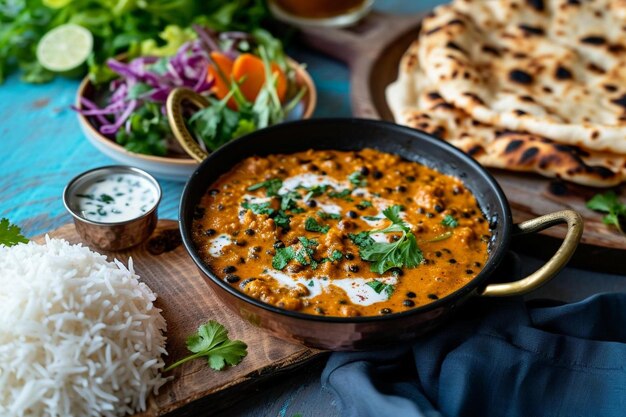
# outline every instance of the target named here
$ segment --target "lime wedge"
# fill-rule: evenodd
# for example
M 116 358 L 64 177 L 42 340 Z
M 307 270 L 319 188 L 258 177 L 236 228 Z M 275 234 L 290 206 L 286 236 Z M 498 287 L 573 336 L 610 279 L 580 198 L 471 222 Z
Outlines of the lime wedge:
M 81 66 L 87 59 L 92 51 L 93 43 L 93 37 L 90 31 L 83 27 L 75 24 L 64 24 L 53 29 L 46 33 L 38 43 L 36 53 L 37 59 L 42 66 L 48 70 L 60 73 L 68 72 Z

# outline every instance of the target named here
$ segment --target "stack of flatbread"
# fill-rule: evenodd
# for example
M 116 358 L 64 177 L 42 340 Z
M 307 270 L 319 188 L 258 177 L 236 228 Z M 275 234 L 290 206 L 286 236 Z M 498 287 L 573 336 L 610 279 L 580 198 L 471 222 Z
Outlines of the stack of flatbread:
M 419 37 L 402 57 L 398 80 L 388 87 L 387 100 L 397 122 L 428 132 L 462 149 L 485 166 L 537 173 L 591 186 L 603 187 L 617 185 L 626 179 L 626 0 L 454 0 L 451 4 L 440 6 L 424 19 Z

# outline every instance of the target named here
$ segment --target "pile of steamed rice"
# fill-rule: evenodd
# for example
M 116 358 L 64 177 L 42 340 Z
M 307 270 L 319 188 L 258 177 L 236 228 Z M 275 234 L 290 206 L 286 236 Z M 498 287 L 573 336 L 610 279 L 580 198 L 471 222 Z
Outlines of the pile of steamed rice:
M 155 294 L 134 275 L 131 259 L 128 269 L 119 262 L 107 262 L 105 257 L 79 245 L 71 245 L 63 240 L 47 239 L 43 246 L 32 242 L 11 247 L 0 246 L 0 417 L 43 416 L 57 417 L 119 416 L 145 409 L 148 396 L 156 392 L 167 381 L 159 375 L 164 365 L 161 355 L 166 354 L 164 333 L 166 324 L 158 308 L 154 306 Z

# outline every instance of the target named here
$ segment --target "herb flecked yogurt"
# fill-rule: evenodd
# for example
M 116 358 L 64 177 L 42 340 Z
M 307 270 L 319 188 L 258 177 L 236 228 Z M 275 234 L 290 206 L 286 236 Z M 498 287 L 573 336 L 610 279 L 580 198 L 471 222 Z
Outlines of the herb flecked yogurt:
M 108 223 L 113 223 L 127 221 L 142 216 L 154 207 L 157 201 L 158 193 L 153 184 L 142 176 L 134 174 L 113 172 L 84 185 L 76 190 L 75 195 L 76 206 L 81 216 L 89 220 Z

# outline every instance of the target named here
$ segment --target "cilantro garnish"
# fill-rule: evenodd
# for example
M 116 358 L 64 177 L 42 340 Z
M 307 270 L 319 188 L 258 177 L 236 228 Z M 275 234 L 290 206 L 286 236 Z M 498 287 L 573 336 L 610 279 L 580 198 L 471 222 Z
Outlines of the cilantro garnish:
M 356 207 L 361 210 L 363 210 L 369 207 L 372 207 L 372 203 L 370 201 L 364 200 L 360 202 L 362 203 L 357 204 Z
M 382 219 L 381 217 L 371 216 L 364 216 L 362 217 L 366 220 L 373 221 L 377 221 Z
M 285 231 L 289 230 L 290 226 L 290 220 L 292 216 L 286 214 L 283 210 L 279 210 L 272 218 L 277 226 L 282 228 Z
M 340 220 L 342 215 L 333 213 L 328 213 L 321 211 L 317 211 L 317 216 L 324 220 L 332 219 L 336 220 Z
M 332 256 L 324 258 L 320 261 L 320 263 L 329 262 L 333 263 L 332 262 L 341 260 L 343 258 L 343 254 L 342 252 L 338 250 L 334 250 L 331 255 Z
M 29 240 L 21 234 L 21 229 L 17 226 L 10 223 L 8 219 L 2 218 L 0 221 L 0 244 L 8 247 L 16 245 L 20 243 L 28 243 Z
M 278 195 L 278 191 L 282 186 L 282 180 L 278 178 L 274 178 L 269 180 L 268 180 L 254 184 L 246 189 L 249 191 L 254 191 L 262 188 L 266 188 L 266 196 L 270 197 Z
M 294 247 L 285 247 L 277 249 L 272 261 L 272 266 L 274 269 L 281 270 L 285 268 L 290 261 L 294 259 L 295 255 Z
M 357 187 L 363 187 L 367 185 L 367 181 L 365 180 L 363 175 L 358 171 L 356 171 L 349 175 L 348 180 L 349 180 L 351 184 L 355 185 Z
M 328 189 L 328 185 L 324 184 L 325 185 L 316 185 L 312 187 L 308 188 L 304 187 L 302 187 L 309 191 L 308 192 L 304 197 L 304 201 L 308 201 L 311 198 L 322 195 Z
M 316 269 L 318 265 L 318 261 L 316 261 L 313 257 L 314 252 L 316 247 L 318 246 L 318 242 L 314 239 L 309 239 L 305 237 L 298 237 L 299 242 L 300 241 L 302 248 L 297 250 L 295 253 L 295 259 L 301 264 L 305 266 L 310 265 L 312 269 Z
M 245 209 L 251 210 L 253 213 L 258 214 L 272 215 L 274 213 L 274 209 L 270 208 L 270 202 L 258 203 L 250 203 L 247 201 L 241 202 L 241 206 Z
M 187 347 L 193 354 L 182 359 L 167 367 L 163 372 L 169 371 L 188 361 L 205 356 L 211 368 L 218 371 L 223 369 L 227 365 L 234 366 L 240 363 L 247 354 L 247 346 L 242 340 L 229 340 L 227 329 L 222 325 L 216 321 L 211 320 L 206 323 L 198 327 L 197 332 L 187 338 Z
M 352 192 L 352 190 L 348 189 L 344 189 L 344 190 L 337 192 L 338 191 L 331 192 L 327 195 L 332 198 L 337 198 L 342 199 L 349 202 L 352 202 L 353 200 L 350 196 Z
M 367 261 L 372 262 L 371 271 L 382 274 L 388 270 L 396 267 L 400 268 L 404 267 L 411 268 L 417 267 L 423 261 L 423 255 L 418 245 L 415 237 L 406 223 L 401 218 L 399 214 L 402 209 L 398 204 L 385 209 L 383 213 L 388 219 L 392 221 L 391 225 L 384 229 L 370 232 L 362 232 L 357 235 L 350 236 L 354 243 L 359 246 L 360 250 L 359 252 L 362 259 Z M 372 232 L 383 233 L 402 232 L 402 237 L 393 243 L 381 242 L 376 242 L 369 236 Z M 367 233 L 367 238 L 362 234 Z
M 330 226 L 326 225 L 320 225 L 315 218 L 311 217 L 307 217 L 307 218 L 305 222 L 305 230 L 313 232 L 326 233 L 327 233 L 330 228 Z
M 302 198 L 298 192 L 292 191 L 287 192 L 287 193 L 280 195 L 281 201 L 281 210 L 293 210 L 298 208 L 296 200 L 300 200 Z
M 375 243 L 374 239 L 372 238 L 371 237 L 369 232 L 364 231 L 357 234 L 355 234 L 349 233 L 348 236 L 356 246 L 362 247 L 366 247 L 371 245 Z
M 366 285 L 370 286 L 375 292 L 379 294 L 379 293 L 383 292 L 388 295 L 387 296 L 389 299 L 393 293 L 394 289 L 395 289 L 393 285 L 389 284 L 386 284 L 382 282 L 377 280 L 372 280 L 374 281 L 367 282 Z
M 622 223 L 626 220 L 626 205 L 620 202 L 617 195 L 612 190 L 603 194 L 597 194 L 587 202 L 586 207 L 592 210 L 607 213 L 602 220 L 604 224 L 615 226 L 621 233 L 625 233 Z
M 457 220 L 452 216 L 448 214 L 447 214 L 441 222 L 441 224 L 447 227 L 454 228 L 456 228 L 459 224 Z

